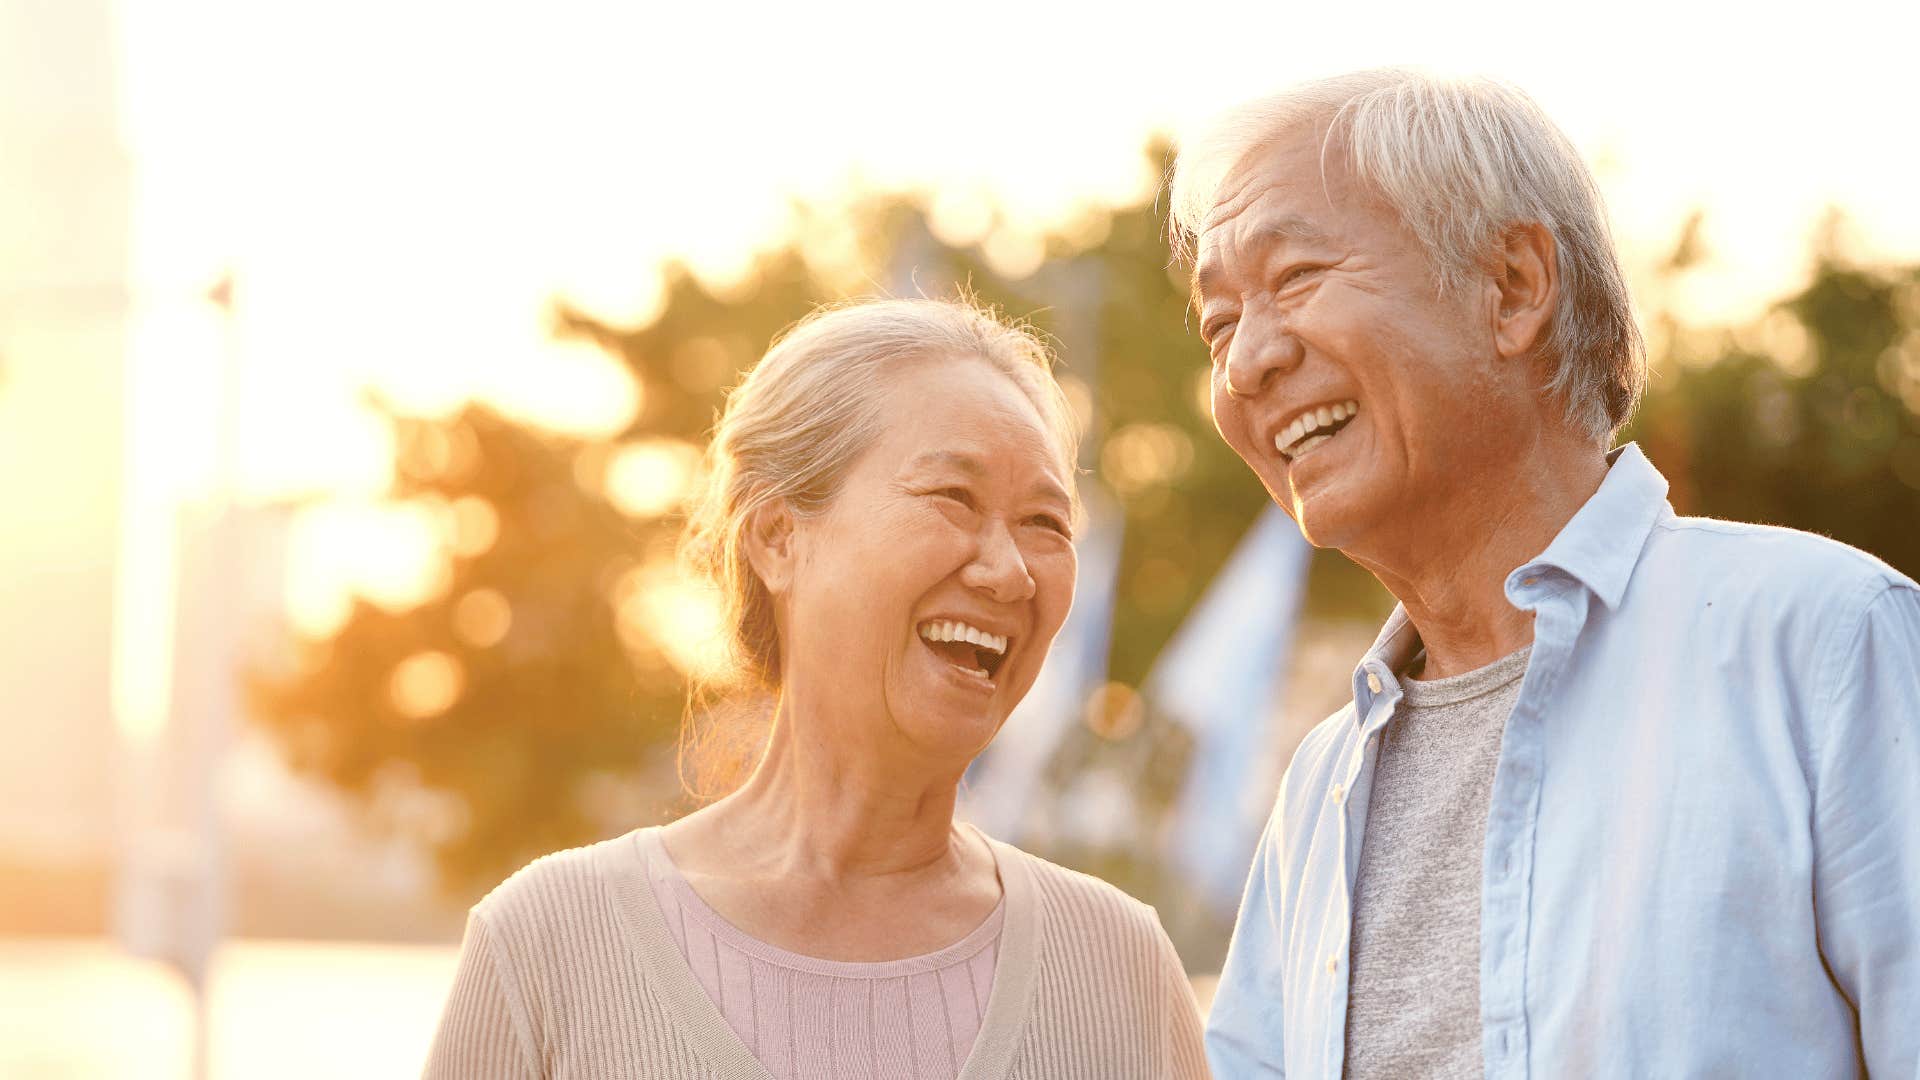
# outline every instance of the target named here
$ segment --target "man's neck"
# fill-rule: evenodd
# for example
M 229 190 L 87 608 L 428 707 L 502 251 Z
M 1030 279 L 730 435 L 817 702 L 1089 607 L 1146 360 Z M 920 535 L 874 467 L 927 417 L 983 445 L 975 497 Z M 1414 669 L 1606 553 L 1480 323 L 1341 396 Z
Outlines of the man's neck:
M 1371 551 L 1346 553 L 1369 570 L 1403 603 L 1426 651 L 1420 679 L 1437 679 L 1475 670 L 1523 648 L 1532 641 L 1532 614 L 1512 607 L 1504 592 L 1505 579 L 1513 569 L 1542 552 L 1595 492 L 1606 475 L 1605 455 L 1593 447 L 1572 446 L 1520 457 L 1517 467 L 1436 501 L 1445 510 L 1418 514 L 1397 542 Z

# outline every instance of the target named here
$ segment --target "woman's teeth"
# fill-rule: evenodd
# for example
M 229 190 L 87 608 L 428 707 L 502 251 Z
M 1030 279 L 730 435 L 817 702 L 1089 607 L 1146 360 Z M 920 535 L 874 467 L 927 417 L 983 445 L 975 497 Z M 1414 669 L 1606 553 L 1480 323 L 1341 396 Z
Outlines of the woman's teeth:
M 930 649 L 959 671 L 991 685 L 998 668 L 1004 661 L 1009 642 L 1008 637 L 992 634 L 960 621 L 930 621 L 919 626 L 920 636 L 927 642 Z
M 1293 421 L 1276 436 L 1274 442 L 1276 449 L 1290 461 L 1330 439 L 1337 432 L 1335 427 L 1356 416 L 1359 410 L 1357 401 L 1349 400 L 1337 404 L 1323 405 L 1304 413 Z
M 1004 636 L 991 634 L 962 622 L 946 621 L 934 621 L 921 625 L 919 632 L 924 639 L 931 642 L 963 642 L 979 646 L 998 654 L 1005 654 L 1009 640 Z

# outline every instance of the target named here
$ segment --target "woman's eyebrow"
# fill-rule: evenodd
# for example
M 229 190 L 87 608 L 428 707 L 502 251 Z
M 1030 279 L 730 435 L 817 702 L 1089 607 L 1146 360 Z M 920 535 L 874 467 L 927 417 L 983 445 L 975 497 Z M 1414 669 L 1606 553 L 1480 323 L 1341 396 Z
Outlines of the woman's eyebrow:
M 983 462 L 975 456 L 964 452 L 948 450 L 925 451 L 909 461 L 906 471 L 910 473 L 940 467 L 952 468 L 974 479 L 984 478 L 987 470 Z M 1064 505 L 1071 505 L 1071 499 L 1061 485 L 1051 478 L 1043 478 L 1029 489 L 1028 496 L 1056 501 Z
M 911 459 L 907 467 L 912 471 L 942 466 L 953 468 L 975 478 L 984 476 L 986 470 L 984 464 L 975 456 L 961 452 L 948 450 L 925 451 Z

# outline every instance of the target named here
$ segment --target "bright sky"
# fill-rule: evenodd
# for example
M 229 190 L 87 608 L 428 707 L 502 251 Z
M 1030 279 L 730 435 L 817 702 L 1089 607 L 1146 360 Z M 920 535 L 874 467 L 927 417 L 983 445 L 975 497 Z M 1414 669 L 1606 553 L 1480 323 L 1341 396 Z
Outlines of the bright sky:
M 1142 6 L 995 0 L 950 4 L 437 3 L 355 0 L 313 6 L 240 0 L 122 0 L 127 137 L 135 168 L 134 504 L 156 507 L 210 475 L 218 363 L 229 347 L 202 292 L 228 267 L 240 282 L 233 351 L 241 363 L 240 482 L 252 493 L 321 489 L 373 497 L 386 482 L 388 446 L 355 397 L 369 384 L 409 407 L 441 409 L 478 395 L 567 428 L 617 427 L 632 390 L 607 360 L 543 340 L 542 313 L 560 295 L 616 321 L 642 318 L 655 302 L 656 265 L 670 254 L 724 276 L 779 229 L 788 197 L 835 198 L 851 184 L 979 191 L 1005 202 L 1016 221 L 1039 228 L 1086 202 L 1125 202 L 1145 190 L 1138 150 L 1148 135 L 1303 77 L 1389 62 L 1498 74 L 1530 90 L 1595 162 L 1630 263 L 1645 265 L 1667 250 L 1688 212 L 1702 207 L 1716 261 L 1688 282 L 1683 297 L 1694 319 L 1740 318 L 1791 287 L 1803 272 L 1807 238 L 1824 205 L 1845 205 L 1868 254 L 1920 260 L 1920 156 L 1912 132 L 1911 47 L 1920 37 L 1920 5 L 1838 2 L 1782 8 L 1633 1 L 1548 12 L 1545 5 L 1219 3 Z M 406 527 L 335 519 L 333 548 L 399 552 Z M 416 568 L 348 571 L 311 558 L 301 567 L 311 590 Z
M 1623 240 L 1640 261 L 1666 248 L 1689 209 L 1704 207 L 1718 261 L 1689 297 L 1700 317 L 1735 317 L 1792 285 L 1803 264 L 1805 235 L 1824 203 L 1847 205 L 1875 251 L 1920 256 L 1919 151 L 1911 137 L 1910 45 L 1920 38 L 1920 6 L 1833 3 L 1772 20 L 1750 5 L 1693 11 L 1671 1 L 1578 7 L 1558 17 L 1507 5 L 1211 3 L 1202 21 L 1159 7 L 1039 3 L 774 5 L 583 3 L 488 5 L 348 1 L 320 6 L 229 0 L 124 0 L 128 134 L 137 170 L 136 268 L 148 305 L 137 361 L 164 363 L 181 399 L 207 399 L 180 371 L 218 351 L 194 294 L 230 265 L 240 277 L 240 348 L 247 370 L 244 478 L 261 487 L 376 484 L 382 455 L 351 402 L 355 388 L 373 382 L 409 406 L 439 407 L 476 392 L 569 425 L 610 425 L 605 365 L 578 355 L 553 360 L 539 321 L 547 301 L 561 294 L 613 319 L 640 317 L 652 304 L 657 260 L 678 253 L 722 274 L 778 229 L 789 194 L 833 198 L 855 177 L 883 186 L 954 186 L 991 192 L 1028 224 L 1059 219 L 1081 200 L 1121 201 L 1142 189 L 1137 149 L 1148 134 L 1300 77 L 1375 63 L 1410 62 L 1503 75 L 1535 93 L 1599 166 Z

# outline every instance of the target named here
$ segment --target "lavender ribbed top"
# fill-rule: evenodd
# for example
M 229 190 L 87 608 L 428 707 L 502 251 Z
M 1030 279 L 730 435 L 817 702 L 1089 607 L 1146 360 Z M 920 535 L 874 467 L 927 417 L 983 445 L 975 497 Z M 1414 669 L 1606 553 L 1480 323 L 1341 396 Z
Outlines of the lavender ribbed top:
M 743 933 L 707 905 L 678 871 L 654 829 L 639 834 L 649 881 L 670 933 L 698 981 L 733 1030 L 775 1080 L 827 1080 L 848 1075 L 897 1076 L 949 1080 L 958 1076 L 979 1032 L 991 990 L 1005 914 L 1004 898 L 982 924 L 956 943 L 929 954 L 887 962 L 845 962 L 824 960 L 786 951 Z

